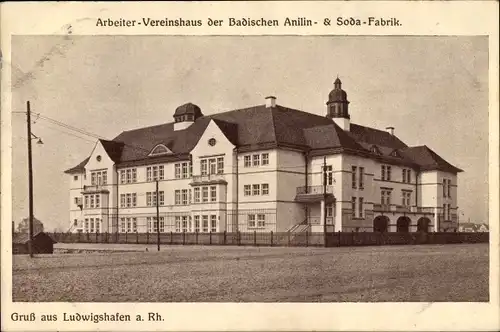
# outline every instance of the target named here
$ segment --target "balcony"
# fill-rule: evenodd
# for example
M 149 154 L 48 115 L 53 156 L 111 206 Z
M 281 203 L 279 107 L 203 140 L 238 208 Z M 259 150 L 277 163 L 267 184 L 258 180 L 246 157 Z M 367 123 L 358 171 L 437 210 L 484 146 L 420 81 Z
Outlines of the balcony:
M 323 220 L 319 216 L 317 217 L 311 217 L 307 218 L 307 224 L 312 225 L 319 225 L 323 224 Z M 333 217 L 327 217 L 326 220 L 326 224 L 328 225 L 332 225 L 334 224 L 333 219 Z
M 205 175 L 201 175 L 193 176 L 190 185 L 194 185 L 215 184 L 227 184 L 224 174 L 209 174 Z
M 373 207 L 373 211 L 380 212 L 406 213 L 425 214 L 432 214 L 434 213 L 433 208 L 409 206 L 405 206 L 392 204 L 374 204 Z
M 295 201 L 303 203 L 317 203 L 322 201 L 326 197 L 327 204 L 334 201 L 333 186 L 326 186 L 326 194 L 324 191 L 324 186 L 320 185 L 318 186 L 304 186 L 296 188 L 296 194 Z
M 93 193 L 109 193 L 109 190 L 107 189 L 107 185 L 84 185 L 82 193 L 86 194 Z

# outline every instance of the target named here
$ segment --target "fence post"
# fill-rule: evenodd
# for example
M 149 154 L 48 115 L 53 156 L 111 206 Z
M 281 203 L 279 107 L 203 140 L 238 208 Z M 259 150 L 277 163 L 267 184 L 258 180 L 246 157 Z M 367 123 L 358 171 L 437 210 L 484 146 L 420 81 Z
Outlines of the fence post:
M 223 236 L 223 241 L 225 246 L 226 244 L 226 234 L 227 234 L 225 229 Z
M 341 232 L 339 229 L 338 234 L 338 246 L 341 246 Z
M 183 246 L 185 243 L 185 236 L 186 232 L 183 232 L 182 241 Z
M 146 244 L 149 244 L 149 232 L 145 233 L 147 234 L 147 237 Z
M 256 237 L 256 232 L 254 229 L 254 246 L 258 245 L 257 244 Z
M 290 246 L 290 231 L 288 231 L 287 234 L 287 245 Z
M 96 231 L 95 240 L 97 244 L 98 242 L 98 234 L 100 234 Z
M 138 231 L 136 231 L 136 244 L 139 244 L 139 238 Z
M 170 243 L 172 246 L 173 242 L 173 233 L 171 230 L 170 235 Z
M 81 232 L 77 232 L 78 234 L 77 239 L 78 244 L 80 241 Z
M 88 230 L 86 234 L 87 236 L 87 243 L 90 243 L 90 236 Z
M 306 236 L 306 247 L 308 247 L 308 243 L 309 233 L 307 229 L 305 234 Z
M 196 231 L 195 234 L 195 240 L 197 246 L 198 244 L 198 231 Z
M 212 242 L 212 231 L 210 231 L 209 236 L 209 243 L 211 246 Z
M 270 245 L 272 248 L 273 244 L 273 231 L 271 231 L 270 234 Z
M 127 245 L 128 241 L 128 230 L 125 234 L 125 242 Z
M 241 235 L 239 230 L 237 233 L 237 241 L 239 247 L 241 244 Z

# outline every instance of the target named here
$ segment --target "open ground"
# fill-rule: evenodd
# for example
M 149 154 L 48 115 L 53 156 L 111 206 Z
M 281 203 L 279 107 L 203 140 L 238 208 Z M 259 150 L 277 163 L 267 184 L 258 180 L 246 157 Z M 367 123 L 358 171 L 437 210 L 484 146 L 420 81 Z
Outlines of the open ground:
M 488 301 L 489 281 L 488 244 L 446 245 L 320 248 L 221 247 L 215 246 L 163 246 L 158 253 L 155 246 L 139 246 L 129 245 L 120 246 L 93 245 L 92 249 L 114 249 L 107 252 L 40 255 L 32 259 L 25 255 L 13 255 L 13 301 L 126 302 L 328 302 L 456 301 Z M 129 250 L 120 252 L 116 249 Z

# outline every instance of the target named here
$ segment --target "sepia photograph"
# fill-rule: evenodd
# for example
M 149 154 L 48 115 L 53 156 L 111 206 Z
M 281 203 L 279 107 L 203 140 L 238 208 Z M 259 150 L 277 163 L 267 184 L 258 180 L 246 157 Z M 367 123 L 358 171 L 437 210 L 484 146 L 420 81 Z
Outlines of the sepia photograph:
M 481 36 L 52 36 L 12 36 L 12 302 L 489 302 L 488 139 L 488 37 Z

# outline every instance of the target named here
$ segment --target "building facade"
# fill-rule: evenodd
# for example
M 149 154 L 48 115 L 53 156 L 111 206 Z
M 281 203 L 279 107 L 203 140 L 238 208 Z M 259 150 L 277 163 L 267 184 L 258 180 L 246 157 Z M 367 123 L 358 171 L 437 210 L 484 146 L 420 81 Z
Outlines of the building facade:
M 157 226 L 163 232 L 273 232 L 376 231 L 382 232 L 435 231 L 455 231 L 457 227 L 457 175 L 461 170 L 447 162 L 426 146 L 410 147 L 397 138 L 392 127 L 380 130 L 351 123 L 347 93 L 343 90 L 341 81 L 337 78 L 326 102 L 326 117 L 277 105 L 275 97 L 267 97 L 262 105 L 205 116 L 199 107 L 191 103 L 180 106 L 175 110 L 172 123 L 123 132 L 111 141 L 99 140 L 88 158 L 66 172 L 70 178 L 70 209 L 71 231 L 96 232 L 157 232 Z

